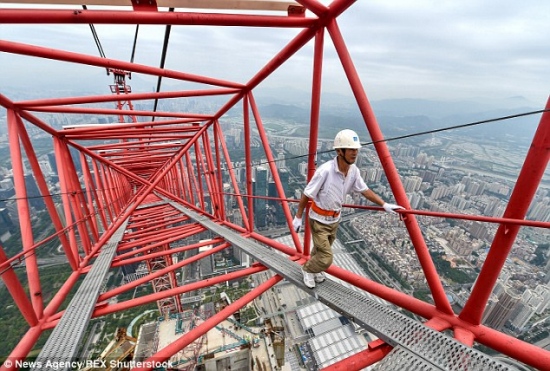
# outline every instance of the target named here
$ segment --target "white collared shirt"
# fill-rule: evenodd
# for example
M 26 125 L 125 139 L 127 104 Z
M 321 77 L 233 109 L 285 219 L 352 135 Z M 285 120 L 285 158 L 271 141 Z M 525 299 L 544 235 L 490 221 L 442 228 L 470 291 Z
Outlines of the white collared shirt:
M 341 211 L 342 205 L 344 203 L 346 195 L 352 191 L 361 192 L 368 190 L 368 187 L 360 175 L 360 170 L 355 164 L 351 164 L 346 177 L 338 168 L 337 157 L 330 161 L 326 162 L 317 168 L 312 178 L 303 191 L 305 195 L 314 201 L 316 205 L 322 209 L 327 210 Z M 309 217 L 324 224 L 333 224 L 340 220 L 340 214 L 336 217 L 323 216 L 316 213 L 310 207 Z

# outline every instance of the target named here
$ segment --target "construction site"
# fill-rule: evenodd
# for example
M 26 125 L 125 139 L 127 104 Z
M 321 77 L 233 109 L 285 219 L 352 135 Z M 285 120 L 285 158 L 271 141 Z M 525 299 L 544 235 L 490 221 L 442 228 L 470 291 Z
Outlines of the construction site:
M 252 302 L 251 306 L 255 314 L 253 318 L 242 318 L 240 311 L 236 312 L 168 359 L 154 365 L 158 368 L 192 371 L 247 370 L 267 371 L 272 370 L 290 371 L 298 369 L 315 370 L 333 363 L 359 351 L 377 337 L 355 325 L 346 318 L 288 282 L 282 281 Z M 139 328 L 137 338 L 128 337 L 123 329 L 118 330 L 115 338 L 98 358 L 112 369 L 124 370 L 141 365 L 147 360 L 152 361 L 156 352 L 172 343 L 184 335 L 190 334 L 215 314 L 231 304 L 229 296 L 223 290 L 219 295 L 219 300 L 202 304 L 200 299 L 188 304 L 182 304 L 183 312 L 175 313 L 166 312 L 166 316 L 157 316 L 156 320 L 146 323 Z M 337 263 L 360 275 L 364 273 L 337 240 L 335 244 Z M 264 272 L 251 276 L 254 287 L 273 277 L 272 273 Z M 285 244 L 291 241 L 288 236 L 277 240 Z M 341 284 L 351 287 L 344 282 L 331 278 Z M 208 295 L 202 294 L 203 301 Z M 163 302 L 158 302 L 159 308 Z

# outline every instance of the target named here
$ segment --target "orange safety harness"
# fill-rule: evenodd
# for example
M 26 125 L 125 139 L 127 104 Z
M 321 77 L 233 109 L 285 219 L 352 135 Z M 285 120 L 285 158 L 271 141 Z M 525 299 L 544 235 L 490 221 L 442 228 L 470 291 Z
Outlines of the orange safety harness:
M 340 212 L 341 211 L 330 210 L 326 210 L 319 207 L 314 203 L 316 202 L 312 202 L 311 207 L 314 212 L 320 215 L 329 217 L 333 217 L 335 218 L 339 216 Z

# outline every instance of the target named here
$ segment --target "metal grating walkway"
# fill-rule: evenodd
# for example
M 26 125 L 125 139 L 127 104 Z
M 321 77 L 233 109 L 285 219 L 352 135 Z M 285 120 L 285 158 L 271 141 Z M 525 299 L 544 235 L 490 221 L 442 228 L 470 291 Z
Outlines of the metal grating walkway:
M 447 370 L 451 371 L 478 370 L 488 371 L 493 370 L 518 370 L 513 367 L 500 362 L 479 351 L 466 346 L 454 339 L 430 328 L 386 306 L 371 300 L 361 294 L 331 280 L 326 281 L 312 290 L 306 287 L 302 281 L 301 266 L 275 251 L 255 241 L 247 239 L 230 229 L 219 225 L 211 220 L 174 202 L 169 202 L 176 208 L 210 230 L 244 251 L 269 268 L 312 295 L 327 306 L 340 313 L 394 347 L 392 351 L 376 366 L 376 370 L 418 371 Z
M 73 369 L 70 364 L 74 359 L 94 309 L 100 290 L 110 266 L 118 245 L 123 236 L 128 220 L 126 220 L 112 236 L 105 245 L 78 289 L 60 320 L 45 344 L 37 358 L 35 364 L 40 365 L 32 370 L 66 370 Z

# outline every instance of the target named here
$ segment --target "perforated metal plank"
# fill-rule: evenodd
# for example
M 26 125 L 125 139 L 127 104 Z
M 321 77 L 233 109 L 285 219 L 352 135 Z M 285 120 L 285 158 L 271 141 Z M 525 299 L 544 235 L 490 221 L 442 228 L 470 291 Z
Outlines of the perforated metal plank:
M 273 250 L 254 241 L 243 237 L 236 232 L 220 225 L 207 218 L 176 203 L 171 202 L 172 205 L 205 227 L 221 236 L 297 286 L 303 289 L 334 310 L 348 318 L 394 347 L 394 351 L 386 356 L 384 365 L 378 370 L 447 370 L 451 371 L 478 370 L 496 370 L 500 371 L 517 369 L 496 360 L 481 352 L 471 348 L 400 313 L 385 305 L 376 302 L 359 293 L 331 280 L 327 280 L 312 290 L 303 285 L 300 265 Z
M 395 370 L 404 371 L 435 371 L 440 370 L 420 357 L 399 346 L 393 349 L 388 355 L 374 366 L 372 370 L 377 371 Z M 468 370 L 465 367 L 464 370 Z
M 127 225 L 126 220 L 112 236 L 106 244 L 95 261 L 91 269 L 82 282 L 60 320 L 45 344 L 34 364 L 41 367 L 34 367 L 33 370 L 66 370 L 73 369 L 70 362 L 74 360 L 83 336 L 89 322 L 107 272 L 110 266 L 118 244 L 122 238 Z

